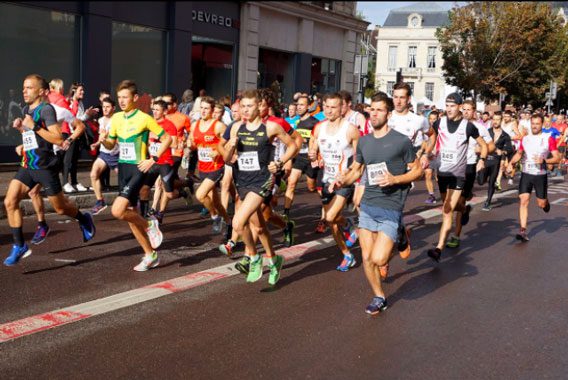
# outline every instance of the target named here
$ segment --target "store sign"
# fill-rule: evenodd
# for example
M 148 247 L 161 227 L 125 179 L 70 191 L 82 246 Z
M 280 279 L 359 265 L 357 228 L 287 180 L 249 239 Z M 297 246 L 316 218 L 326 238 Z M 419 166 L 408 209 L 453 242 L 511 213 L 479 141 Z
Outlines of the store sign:
M 205 11 L 200 11 L 192 10 L 192 17 L 193 21 L 205 22 L 210 24 L 222 26 L 230 28 L 233 27 L 233 20 L 229 17 L 219 15 L 215 14 Z

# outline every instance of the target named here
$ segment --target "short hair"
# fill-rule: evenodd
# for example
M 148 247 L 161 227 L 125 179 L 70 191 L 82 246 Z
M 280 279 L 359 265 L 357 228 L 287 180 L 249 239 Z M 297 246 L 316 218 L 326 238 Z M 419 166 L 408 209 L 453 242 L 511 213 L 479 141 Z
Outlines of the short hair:
M 439 116 L 439 112 L 437 110 L 433 110 L 429 113 L 429 117 L 431 115 L 435 115 L 437 117 Z
M 260 101 L 265 100 L 268 106 L 272 107 L 277 103 L 275 94 L 273 93 L 275 92 L 268 88 L 262 88 L 258 90 L 258 96 Z
M 225 108 L 224 104 L 220 103 L 221 102 L 216 102 L 214 106 L 214 108 L 220 109 L 224 111 L 224 106 Z
M 294 106 L 292 107 L 297 107 L 297 104 L 293 102 L 289 104 L 288 107 L 288 108 Z
M 135 82 L 131 80 L 122 80 L 118 85 L 116 89 L 117 94 L 118 92 L 126 89 L 127 90 L 133 95 L 137 95 L 138 91 L 137 86 Z
M 241 95 L 241 99 L 255 99 L 258 103 L 260 100 L 259 94 L 258 91 L 256 89 L 250 89 L 243 91 Z
M 64 88 L 64 83 L 62 79 L 58 78 L 53 78 L 49 83 L 49 89 L 52 89 L 58 92 L 62 92 Z
M 345 90 L 341 90 L 343 91 L 339 91 L 339 93 L 342 99 L 347 103 L 353 102 L 352 101 L 352 94 Z
M 466 104 L 471 106 L 473 110 L 476 110 L 476 104 L 473 100 L 469 99 L 465 100 L 462 104 L 462 105 L 466 105 Z
M 301 94 L 297 97 L 296 102 L 298 103 L 300 99 L 306 99 L 308 104 L 310 103 L 310 99 L 308 95 L 303 93 Z
M 205 96 L 201 98 L 201 103 L 206 103 L 210 105 L 212 109 L 215 107 L 216 102 L 212 97 L 208 96 Z
M 229 107 L 231 104 L 231 100 L 230 96 L 226 96 L 228 95 L 224 96 L 219 99 L 219 103 L 223 104 L 223 106 L 225 106 Z
M 502 117 L 503 115 L 504 114 L 500 111 L 495 111 L 493 114 L 493 116 L 497 116 Z
M 327 93 L 323 96 L 322 101 L 325 102 L 330 99 L 339 99 L 340 101 L 343 99 L 340 93 L 336 92 L 332 92 L 334 93 Z
M 171 103 L 176 103 L 177 105 L 177 99 L 176 95 L 170 92 L 168 92 L 162 95 L 162 97 L 164 97 L 166 96 L 170 98 L 171 99 Z
M 535 119 L 537 118 L 541 120 L 541 123 L 544 123 L 544 115 L 541 113 L 536 112 L 531 115 L 531 119 Z
M 505 110 L 504 113 L 504 115 L 513 116 L 513 112 L 510 110 Z
M 376 93 L 371 99 L 371 103 L 376 102 L 383 102 L 386 104 L 388 112 L 392 112 L 394 108 L 394 104 L 391 98 L 387 95 L 384 93 Z
M 183 93 L 182 98 L 182 102 L 188 103 L 192 101 L 193 101 L 193 91 L 190 89 L 186 89 Z
M 167 110 L 168 106 L 168 105 L 165 101 L 160 99 L 161 100 L 156 100 L 153 102 L 153 106 L 159 106 L 163 110 Z
M 101 103 L 108 103 L 112 105 L 112 107 L 115 107 L 115 102 L 112 98 L 108 97 L 107 97 L 103 99 Z
M 412 90 L 409 84 L 405 82 L 397 82 L 393 87 L 393 94 L 395 90 L 403 89 L 406 90 L 407 94 L 408 97 L 412 96 Z
M 100 90 L 99 93 L 99 97 L 104 94 L 106 94 L 110 95 L 110 92 L 106 90 Z
M 486 115 L 490 116 L 490 113 L 486 111 L 485 112 L 484 111 L 482 115 Z
M 40 86 L 41 89 L 45 90 L 49 90 L 49 85 L 47 81 L 41 76 L 38 74 L 30 74 L 26 76 L 24 80 L 29 79 L 34 79 L 39 82 Z

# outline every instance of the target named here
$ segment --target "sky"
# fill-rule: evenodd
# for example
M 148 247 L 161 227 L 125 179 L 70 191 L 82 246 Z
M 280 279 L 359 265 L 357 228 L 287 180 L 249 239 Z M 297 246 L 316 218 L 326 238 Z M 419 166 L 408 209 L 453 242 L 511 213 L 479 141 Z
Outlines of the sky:
M 366 21 L 371 23 L 368 29 L 373 29 L 375 25 L 382 25 L 386 19 L 390 10 L 410 5 L 417 2 L 393 2 L 371 1 L 357 1 L 357 10 L 361 12 L 365 17 Z M 437 2 L 442 8 L 450 10 L 455 3 L 455 2 L 441 2 Z

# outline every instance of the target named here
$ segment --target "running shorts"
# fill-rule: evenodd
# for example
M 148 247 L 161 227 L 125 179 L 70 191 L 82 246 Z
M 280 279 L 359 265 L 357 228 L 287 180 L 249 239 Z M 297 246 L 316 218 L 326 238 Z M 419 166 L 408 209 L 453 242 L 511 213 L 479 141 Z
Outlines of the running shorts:
M 14 178 L 25 185 L 31 190 L 37 183 L 41 184 L 47 196 L 53 196 L 58 194 L 63 190 L 60 182 L 58 168 L 46 169 L 34 169 L 36 170 L 20 167 Z
M 471 199 L 473 195 L 473 188 L 476 178 L 476 164 L 467 164 L 466 169 L 465 180 L 463 188 L 462 195 L 467 200 Z
M 548 180 L 546 174 L 542 175 L 533 175 L 522 172 L 519 187 L 519 194 L 523 194 L 526 193 L 531 194 L 534 187 L 535 193 L 537 198 L 542 199 L 547 199 L 547 184 Z
M 116 155 L 112 155 L 108 153 L 104 152 L 100 152 L 98 158 L 102 160 L 109 168 L 113 170 L 117 168 L 118 166 L 118 154 Z
M 319 167 L 312 167 L 312 162 L 308 159 L 307 155 L 298 155 L 293 162 L 293 169 L 299 170 L 308 177 L 312 179 L 317 179 L 318 174 L 319 170 L 320 172 Z
M 456 190 L 463 190 L 465 182 L 465 177 L 446 176 L 442 176 L 438 175 L 438 184 L 440 193 L 446 193 L 447 189 Z
M 129 200 L 130 206 L 135 207 L 137 204 L 140 190 L 144 184 L 146 173 L 141 172 L 138 168 L 136 164 L 119 163 L 118 168 L 119 196 Z
M 146 174 L 146 177 L 144 181 L 144 185 L 152 187 L 156 181 L 159 175 L 161 178 L 166 192 L 170 193 L 174 191 L 175 172 L 173 166 L 166 164 L 154 164 L 151 168 Z

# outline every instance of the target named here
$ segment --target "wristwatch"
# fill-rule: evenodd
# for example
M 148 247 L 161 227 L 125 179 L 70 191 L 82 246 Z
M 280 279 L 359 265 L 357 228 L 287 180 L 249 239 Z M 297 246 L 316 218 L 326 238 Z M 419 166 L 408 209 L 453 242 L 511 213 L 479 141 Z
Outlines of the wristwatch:
M 66 140 L 67 142 L 72 143 L 74 141 L 72 137 L 70 135 Z
M 156 162 L 160 159 L 156 156 L 152 156 L 152 160 L 155 162 Z

